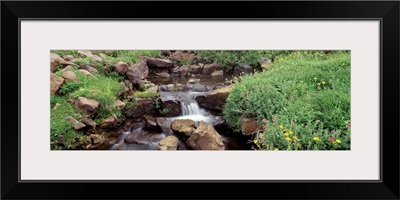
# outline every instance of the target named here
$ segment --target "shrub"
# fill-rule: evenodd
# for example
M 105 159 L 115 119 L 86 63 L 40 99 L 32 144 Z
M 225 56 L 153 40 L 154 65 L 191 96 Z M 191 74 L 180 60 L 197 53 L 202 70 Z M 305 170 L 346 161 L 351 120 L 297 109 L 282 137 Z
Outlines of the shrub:
M 280 125 L 287 127 L 292 124 L 297 124 L 296 129 L 292 131 L 300 135 L 296 135 L 302 142 L 296 149 L 315 149 L 315 146 L 305 144 L 312 136 L 324 139 L 333 131 L 339 135 L 343 136 L 341 145 L 334 148 L 349 148 L 349 131 L 347 126 L 350 121 L 350 54 L 345 52 L 328 54 L 315 52 L 297 51 L 285 56 L 277 56 L 271 67 L 271 70 L 244 76 L 240 81 L 236 80 L 235 85 L 226 102 L 223 113 L 228 124 L 236 131 L 241 130 L 240 121 L 243 116 L 255 119 L 261 123 L 262 118 L 272 120 L 272 116 L 278 119 L 273 126 L 269 124 L 263 124 L 269 128 L 256 135 L 261 140 L 257 140 L 258 145 L 263 144 L 268 149 L 276 148 L 285 149 L 294 149 L 294 144 L 289 145 L 280 133 L 276 127 Z M 334 147 L 327 145 L 320 145 L 316 147 L 322 149 Z M 322 122 L 314 128 L 312 124 L 317 121 Z

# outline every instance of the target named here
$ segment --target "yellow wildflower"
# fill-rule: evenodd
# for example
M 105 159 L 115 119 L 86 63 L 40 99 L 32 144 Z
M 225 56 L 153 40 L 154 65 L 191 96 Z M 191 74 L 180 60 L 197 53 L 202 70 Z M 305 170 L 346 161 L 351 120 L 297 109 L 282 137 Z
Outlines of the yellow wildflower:
M 293 134 L 294 133 L 290 130 L 289 129 L 289 134 Z
M 334 142 L 338 143 L 341 143 L 341 140 L 338 139 Z
M 279 125 L 279 128 L 282 129 L 285 127 L 283 125 Z
M 286 131 L 283 135 L 286 137 L 290 136 L 289 135 L 288 131 L 287 133 Z
M 320 84 L 322 83 L 317 83 L 318 86 L 322 85 Z
M 288 137 L 286 137 L 285 140 L 290 141 L 292 140 Z
M 279 151 L 279 149 L 277 148 L 274 149 L 275 151 Z
M 317 77 L 312 78 L 316 81 L 317 79 Z
M 322 81 L 322 85 L 325 85 L 327 83 L 324 81 Z
M 298 139 L 297 136 L 293 136 L 293 140 L 297 140 Z
M 258 142 L 258 140 L 256 138 L 253 142 L 255 143 L 253 144 L 257 144 Z
M 319 141 L 321 140 L 317 137 L 314 137 L 313 140 L 315 141 Z

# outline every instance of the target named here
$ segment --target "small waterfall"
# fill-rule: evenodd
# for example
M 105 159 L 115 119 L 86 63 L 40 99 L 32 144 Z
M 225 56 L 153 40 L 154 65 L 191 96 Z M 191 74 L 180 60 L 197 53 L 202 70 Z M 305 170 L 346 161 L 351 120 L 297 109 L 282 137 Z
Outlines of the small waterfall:
M 120 145 L 124 143 L 124 140 L 126 136 L 130 133 L 131 133 L 131 127 L 129 128 L 122 133 L 117 139 L 115 143 L 116 144 L 114 144 L 108 149 L 113 150 L 117 150 Z
M 191 102 L 187 105 L 186 106 L 184 102 L 181 103 L 182 110 L 182 114 L 183 116 L 190 115 L 194 115 L 201 114 L 200 109 L 200 108 L 197 102 L 193 101 L 195 102 Z

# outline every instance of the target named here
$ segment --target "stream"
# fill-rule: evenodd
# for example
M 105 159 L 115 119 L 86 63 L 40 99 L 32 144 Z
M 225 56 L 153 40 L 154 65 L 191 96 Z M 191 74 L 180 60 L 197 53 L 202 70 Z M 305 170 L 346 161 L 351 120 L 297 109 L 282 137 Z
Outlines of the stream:
M 214 127 L 221 136 L 226 150 L 251 150 L 251 144 L 248 143 L 249 137 L 233 132 L 225 123 L 221 114 L 206 110 L 200 107 L 198 103 L 195 101 L 195 97 L 199 95 L 203 95 L 207 90 L 211 90 L 216 87 L 221 86 L 225 86 L 226 80 L 231 77 L 219 76 L 221 77 L 202 77 L 194 83 L 187 83 L 190 78 L 175 78 L 167 79 L 163 78 L 150 80 L 151 82 L 160 84 L 160 88 L 165 84 L 178 83 L 185 85 L 187 89 L 183 91 L 164 91 L 161 88 L 159 92 L 160 96 L 163 101 L 171 100 L 180 102 L 181 110 L 181 115 L 176 117 L 164 117 L 161 122 L 166 126 L 160 130 L 149 130 L 145 127 L 146 121 L 142 119 L 138 119 L 129 125 L 121 132 L 112 145 L 106 148 L 110 150 L 158 150 L 158 142 L 168 136 L 171 135 L 180 136 L 175 135 L 171 129 L 169 128 L 171 123 L 176 119 L 189 119 L 194 120 L 196 127 L 200 121 L 203 121 L 214 125 Z M 187 150 L 191 149 L 185 142 L 179 141 L 178 144 L 178 150 Z

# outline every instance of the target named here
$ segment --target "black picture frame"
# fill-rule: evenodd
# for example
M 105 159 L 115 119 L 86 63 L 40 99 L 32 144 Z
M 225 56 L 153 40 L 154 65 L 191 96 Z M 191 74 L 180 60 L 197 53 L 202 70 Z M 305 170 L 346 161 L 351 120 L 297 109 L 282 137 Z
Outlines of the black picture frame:
M 399 54 L 399 1 L 255 1 L 251 2 L 237 1 L 203 2 L 175 1 L 144 2 L 134 1 L 119 1 L 115 2 L 101 1 L 1 1 L 1 84 L 2 104 L 1 127 L 1 199 L 8 199 L 173 199 L 202 199 L 206 198 L 227 199 L 387 199 L 399 199 Z M 18 133 L 20 129 L 20 82 L 16 83 L 19 78 L 19 54 L 20 50 L 19 35 L 20 19 L 68 19 L 72 20 L 89 19 L 177 19 L 181 20 L 194 19 L 208 20 L 223 19 L 261 19 L 334 19 L 338 20 L 361 19 L 379 19 L 381 23 L 381 120 L 381 181 L 332 182 L 316 181 L 144 181 L 140 182 L 120 181 L 107 182 L 87 181 L 19 182 L 19 148 Z M 208 10 L 208 12 L 198 12 L 193 10 Z M 158 7 L 163 9 L 151 9 Z

